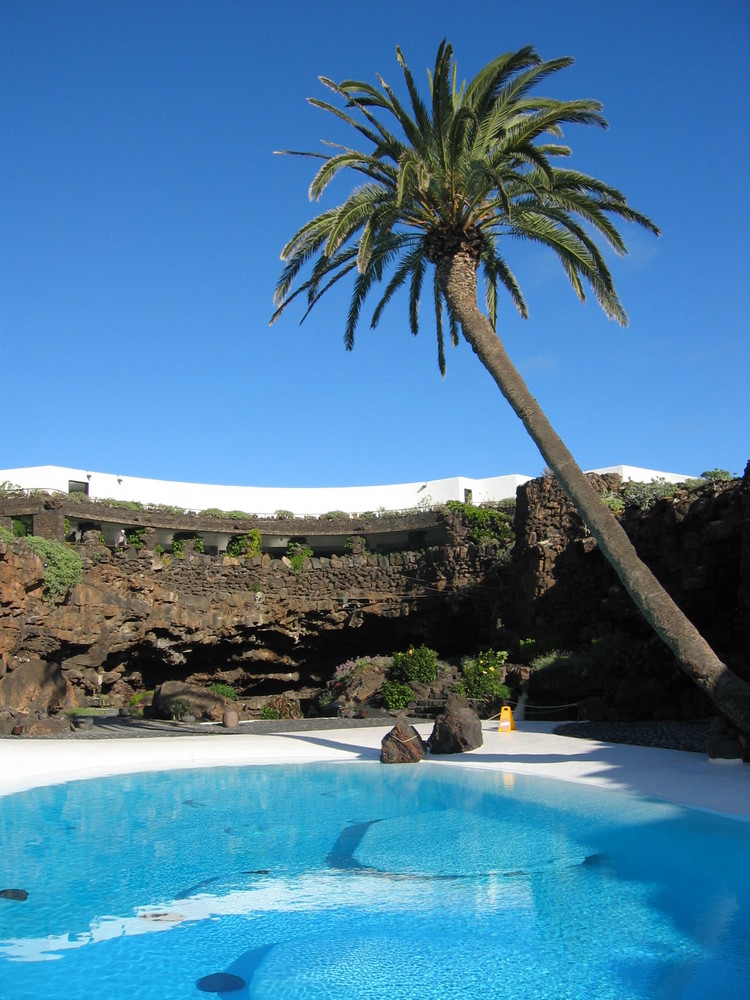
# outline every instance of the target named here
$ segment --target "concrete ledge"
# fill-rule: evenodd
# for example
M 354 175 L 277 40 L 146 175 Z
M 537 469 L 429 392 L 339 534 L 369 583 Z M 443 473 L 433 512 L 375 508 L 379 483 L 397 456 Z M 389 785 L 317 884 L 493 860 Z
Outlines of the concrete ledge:
M 0 739 L 0 796 L 45 785 L 121 773 L 206 767 L 313 762 L 346 762 L 377 761 L 382 738 L 392 726 L 386 725 L 312 729 L 272 733 L 250 732 L 221 736 L 152 737 L 98 740 L 94 749 L 89 739 L 46 740 Z M 704 755 L 559 736 L 550 733 L 555 723 L 520 723 L 516 732 L 498 733 L 495 723 L 487 722 L 483 726 L 484 746 L 466 754 L 429 759 L 417 766 L 481 768 L 587 784 L 606 791 L 612 789 L 750 820 L 750 767 L 715 768 Z M 431 723 L 418 723 L 416 727 L 425 739 L 431 731 Z

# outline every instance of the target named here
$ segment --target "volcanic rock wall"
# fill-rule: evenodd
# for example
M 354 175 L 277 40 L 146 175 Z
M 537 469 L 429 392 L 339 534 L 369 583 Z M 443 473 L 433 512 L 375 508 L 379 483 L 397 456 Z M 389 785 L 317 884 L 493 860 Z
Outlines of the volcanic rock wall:
M 0 704 L 22 709 L 33 702 L 41 685 L 52 686 L 50 706 L 72 705 L 102 695 L 116 705 L 168 679 L 203 684 L 218 680 L 231 683 L 246 701 L 292 691 L 303 701 L 324 684 L 338 664 L 352 657 L 390 652 L 423 641 L 447 656 L 473 652 L 484 645 L 513 648 L 513 637 L 548 637 L 569 648 L 617 629 L 644 640 L 650 633 L 582 523 L 551 477 L 542 477 L 519 489 L 516 517 L 516 550 L 509 566 L 497 544 L 474 545 L 459 514 L 444 513 L 444 543 L 420 550 L 307 559 L 297 573 L 288 560 L 263 556 L 236 559 L 196 554 L 186 541 L 184 560 L 157 555 L 155 528 L 142 532 L 143 547 L 114 551 L 99 543 L 96 531 L 75 547 L 83 562 L 84 580 L 59 601 L 44 596 L 44 563 L 22 542 L 0 542 Z M 726 662 L 746 677 L 750 660 L 750 466 L 743 480 L 680 491 L 645 512 L 628 508 L 620 517 L 642 557 Z M 617 476 L 594 481 L 602 492 L 622 488 Z
M 501 582 L 494 570 L 498 547 L 467 543 L 462 525 L 448 513 L 448 544 L 423 551 L 307 559 L 297 573 L 287 559 L 217 557 L 195 554 L 187 544 L 184 559 L 165 559 L 153 550 L 153 534 L 143 534 L 144 548 L 113 551 L 91 538 L 76 548 L 83 560 L 84 580 L 61 601 L 50 601 L 44 597 L 44 565 L 23 543 L 0 543 L 0 673 L 9 674 L 31 659 L 59 664 L 63 677 L 82 698 L 103 694 L 116 704 L 124 704 L 133 692 L 173 678 L 202 684 L 216 679 L 233 684 L 243 696 L 268 695 L 292 689 L 304 697 L 323 683 L 338 663 L 352 656 L 390 651 L 423 640 L 447 654 L 492 641 Z M 1 706 L 10 685 L 0 680 Z
M 682 489 L 644 511 L 629 506 L 619 517 L 637 552 L 677 603 L 726 662 L 747 676 L 750 663 L 750 464 L 742 480 L 710 482 L 695 490 Z M 616 576 L 553 477 L 549 476 L 530 481 L 519 489 L 516 518 L 516 576 L 518 627 L 522 635 L 549 637 L 569 645 L 589 640 L 614 629 L 645 635 L 648 629 Z M 622 490 L 619 477 L 590 476 L 595 487 L 601 492 Z

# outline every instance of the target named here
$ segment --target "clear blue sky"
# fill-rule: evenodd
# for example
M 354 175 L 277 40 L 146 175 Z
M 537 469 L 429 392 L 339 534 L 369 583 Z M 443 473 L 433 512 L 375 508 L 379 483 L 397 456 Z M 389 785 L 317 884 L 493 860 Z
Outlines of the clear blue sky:
M 449 353 L 446 381 L 438 374 L 432 318 L 425 307 L 418 339 L 409 335 L 403 303 L 394 303 L 374 333 L 366 315 L 353 353 L 343 351 L 344 296 L 322 302 L 301 327 L 295 308 L 268 329 L 281 245 L 315 211 L 306 198 L 312 164 L 272 155 L 277 148 L 314 148 L 331 133 L 330 117 L 306 104 L 307 96 L 326 96 L 316 77 L 401 80 L 393 49 L 399 43 L 420 85 L 444 35 L 454 43 L 461 77 L 470 77 L 498 53 L 533 43 L 544 57 L 573 55 L 577 63 L 545 87 L 553 95 L 603 100 L 610 130 L 569 129 L 576 166 L 617 186 L 664 230 L 661 240 L 625 226 L 631 256 L 612 265 L 631 323 L 627 331 L 606 320 L 593 301 L 581 306 L 553 260 L 519 247 L 507 253 L 530 305 L 531 317 L 524 323 L 502 302 L 499 333 L 536 396 L 584 469 L 621 463 L 694 474 L 718 466 L 740 474 L 750 456 L 749 241 L 750 225 L 750 6 L 746 1 L 541 0 L 532 6 L 481 0 L 461 10 L 445 0 L 261 4 L 234 0 L 69 0 L 5 0 L 0 6 L 0 328 L 3 419 L 0 468 L 53 463 L 135 476 L 265 486 L 349 485 L 542 471 L 543 459 L 465 342 Z

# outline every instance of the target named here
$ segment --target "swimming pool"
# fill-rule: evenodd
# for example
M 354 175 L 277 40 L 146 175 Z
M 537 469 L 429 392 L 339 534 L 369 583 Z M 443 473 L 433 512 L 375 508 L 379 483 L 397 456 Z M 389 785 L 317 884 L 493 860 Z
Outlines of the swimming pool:
M 0 983 L 9 998 L 98 997 L 114 1000 L 163 1000 L 200 996 L 353 1000 L 385 997 L 472 1000 L 485 995 L 521 998 L 735 998 L 750 996 L 750 824 L 659 802 L 531 777 L 425 764 L 388 768 L 375 763 L 259 766 L 135 774 L 39 788 L 0 799 L 2 887 L 28 891 L 27 899 L 0 898 Z

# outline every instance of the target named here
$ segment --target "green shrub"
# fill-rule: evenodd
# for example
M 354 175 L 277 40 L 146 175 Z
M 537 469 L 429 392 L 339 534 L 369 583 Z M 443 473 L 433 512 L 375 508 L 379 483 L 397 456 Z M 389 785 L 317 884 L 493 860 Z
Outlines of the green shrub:
M 169 707 L 169 711 L 172 719 L 176 721 L 180 721 L 186 716 L 192 714 L 190 702 L 186 699 L 178 698 L 170 702 Z
M 705 471 L 701 473 L 701 478 L 713 481 L 720 481 L 722 482 L 731 481 L 733 477 L 729 471 L 721 468 L 713 468 L 715 469 Z
M 487 650 L 480 653 L 473 659 L 466 659 L 462 664 L 462 679 L 459 686 L 461 692 L 470 698 L 492 700 L 507 699 L 510 695 L 509 689 L 503 682 L 503 666 L 507 659 L 508 653 L 504 651 Z
M 25 520 L 18 518 L 13 518 L 11 522 L 12 526 L 12 534 L 14 538 L 23 538 L 30 534 L 28 526 Z
M 604 492 L 601 497 L 604 504 L 611 511 L 616 514 L 622 513 L 625 509 L 625 502 L 622 496 L 616 491 L 609 490 Z
M 553 649 L 532 659 L 530 665 L 537 671 L 545 669 L 554 666 L 560 666 L 571 663 L 574 655 L 569 651 Z
M 238 700 L 238 695 L 232 686 L 223 682 L 215 682 L 209 685 L 209 690 L 230 700 Z
M 45 595 L 53 599 L 62 597 L 73 587 L 83 580 L 83 571 L 81 559 L 74 549 L 62 543 L 39 536 L 29 536 L 23 540 L 45 563 L 44 589 Z
M 345 542 L 345 550 L 348 554 L 352 554 L 356 543 L 360 541 L 363 543 L 362 554 L 367 555 L 372 554 L 368 551 L 366 538 L 362 535 L 348 536 Z
M 261 554 L 261 545 L 262 537 L 259 529 L 251 529 L 244 534 L 234 535 L 228 540 L 226 551 L 227 555 L 233 557 L 249 557 Z
M 292 511 L 283 509 L 280 509 L 275 512 L 275 518 L 279 520 L 289 520 L 294 518 L 294 515 Z
M 457 501 L 448 501 L 445 505 L 447 509 L 459 513 L 468 524 L 471 540 L 477 544 L 490 541 L 496 541 L 505 546 L 510 546 L 514 543 L 513 519 L 512 514 L 505 509 L 499 509 L 491 507 L 479 507 Z
M 383 684 L 381 690 L 381 696 L 385 707 L 389 710 L 400 710 L 405 708 L 415 700 L 415 693 L 409 685 L 398 681 L 390 680 L 386 680 Z
M 519 642 L 519 652 L 518 657 L 521 663 L 530 664 L 532 660 L 555 649 L 556 644 L 556 640 L 552 639 L 544 639 L 522 638 Z
M 299 573 L 302 568 L 305 558 L 310 559 L 313 555 L 313 550 L 303 541 L 291 539 L 288 544 L 286 555 L 290 562 L 294 572 Z
M 343 519 L 348 520 L 350 517 L 349 513 L 341 510 L 333 510 L 325 513 L 319 516 L 319 520 L 338 520 Z
M 133 511 L 140 511 L 144 510 L 144 504 L 138 501 L 123 500 L 112 498 L 104 498 L 95 502 L 111 507 Z M 87 494 L 79 493 L 75 493 L 70 496 L 75 500 L 86 500 L 93 502 L 92 498 L 89 498 Z
M 172 554 L 175 558 L 184 559 L 184 539 L 175 537 L 172 543 Z
M 394 653 L 392 657 L 390 672 L 391 679 L 404 682 L 413 681 L 424 683 L 430 683 L 435 680 L 437 669 L 437 652 L 423 645 L 417 647 L 411 647 L 405 652 Z
M 286 720 L 297 719 L 301 717 L 300 707 L 297 701 L 293 698 L 285 694 L 281 694 L 273 697 L 261 708 L 260 717 L 267 719 L 279 719 Z
M 128 703 L 128 707 L 135 707 L 139 705 L 144 699 L 148 695 L 153 695 L 153 690 L 149 691 L 144 691 L 146 690 L 135 693 Z
M 138 550 L 142 548 L 144 543 L 143 544 L 142 536 L 146 529 L 142 527 L 138 528 L 133 528 L 129 529 L 126 535 L 127 544 Z M 104 542 L 103 536 L 100 536 L 100 542 Z
M 660 500 L 672 497 L 679 488 L 678 484 L 670 483 L 662 478 L 658 478 L 649 483 L 637 482 L 628 482 L 623 489 L 622 494 L 626 506 L 633 507 L 643 511 L 648 509 Z

